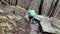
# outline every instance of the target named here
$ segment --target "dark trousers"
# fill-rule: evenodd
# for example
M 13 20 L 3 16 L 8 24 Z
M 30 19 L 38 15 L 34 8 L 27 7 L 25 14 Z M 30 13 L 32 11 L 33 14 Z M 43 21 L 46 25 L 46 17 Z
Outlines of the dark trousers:
M 29 16 L 29 21 L 33 23 L 34 20 L 35 22 L 35 18 L 33 16 Z

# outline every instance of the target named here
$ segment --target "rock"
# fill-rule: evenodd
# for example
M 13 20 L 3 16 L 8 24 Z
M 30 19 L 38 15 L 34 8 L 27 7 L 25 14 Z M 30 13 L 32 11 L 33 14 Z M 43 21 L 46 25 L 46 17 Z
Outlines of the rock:
M 30 34 L 37 34 L 39 33 L 35 31 L 31 31 Z
M 47 32 L 54 33 L 56 32 L 55 29 L 54 29 L 49 21 L 50 18 L 49 18 L 45 16 L 37 15 L 36 19 L 40 21 L 40 24 L 42 28 L 43 32 Z
M 39 27 L 38 23 L 34 23 L 36 24 L 30 24 L 31 29 L 36 31 L 39 32 Z
M 3 12 L 2 8 L 1 10 L 0 8 L 0 14 L 4 13 Z
M 43 32 L 55 33 L 56 32 L 54 28 L 52 27 L 50 23 L 46 22 L 40 22 L 41 26 L 43 30 Z

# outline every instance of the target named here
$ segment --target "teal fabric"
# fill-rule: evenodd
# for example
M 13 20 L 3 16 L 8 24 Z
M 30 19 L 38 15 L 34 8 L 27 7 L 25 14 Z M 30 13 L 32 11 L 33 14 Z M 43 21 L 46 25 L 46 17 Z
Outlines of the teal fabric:
M 36 14 L 35 10 L 29 10 L 28 13 L 29 17 L 34 20 L 35 16 L 36 18 Z

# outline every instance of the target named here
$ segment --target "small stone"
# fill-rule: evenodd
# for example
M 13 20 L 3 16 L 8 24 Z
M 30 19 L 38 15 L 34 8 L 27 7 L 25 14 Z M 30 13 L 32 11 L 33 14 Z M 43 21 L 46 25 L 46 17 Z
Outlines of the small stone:
M 35 30 L 30 30 L 33 31 Z

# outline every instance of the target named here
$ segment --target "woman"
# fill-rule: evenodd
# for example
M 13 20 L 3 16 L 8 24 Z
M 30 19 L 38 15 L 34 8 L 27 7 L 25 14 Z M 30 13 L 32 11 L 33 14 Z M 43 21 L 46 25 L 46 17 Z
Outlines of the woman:
M 36 23 L 35 22 L 36 13 L 35 10 L 29 9 L 27 13 L 28 13 L 29 22 L 30 20 L 32 23 Z

